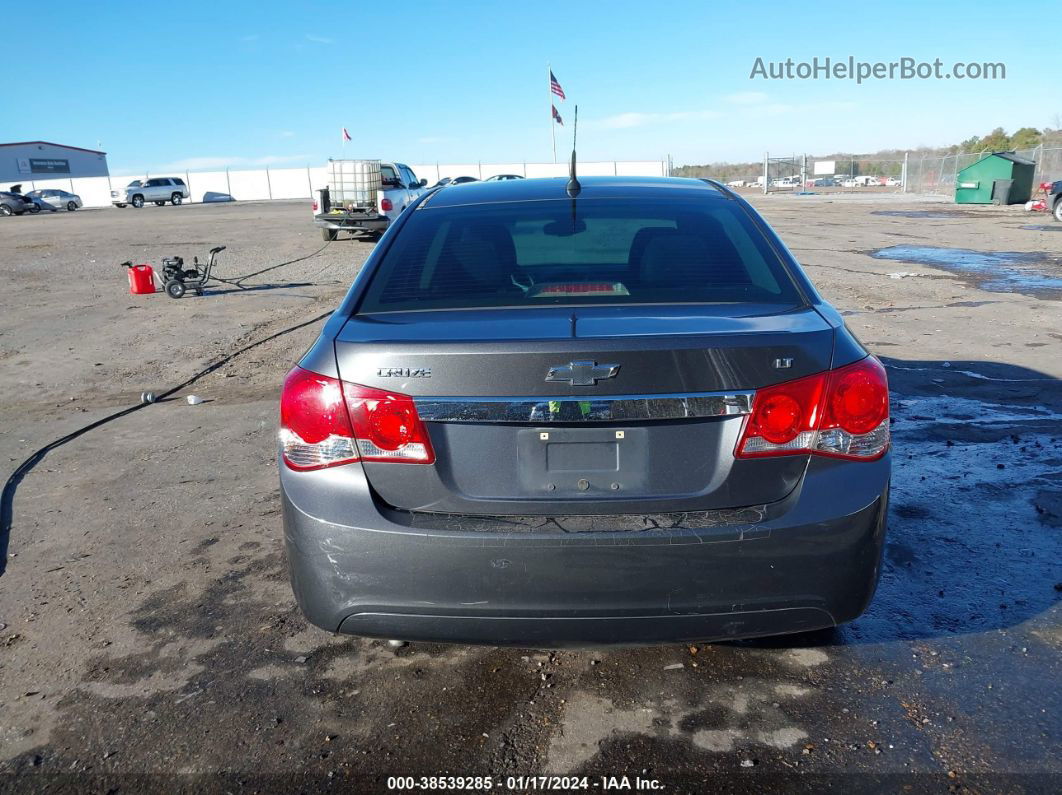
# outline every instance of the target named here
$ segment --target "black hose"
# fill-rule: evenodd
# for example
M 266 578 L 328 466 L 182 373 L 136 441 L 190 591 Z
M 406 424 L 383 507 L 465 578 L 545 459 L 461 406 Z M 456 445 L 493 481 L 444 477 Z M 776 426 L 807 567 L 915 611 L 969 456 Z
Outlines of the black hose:
M 6 571 L 8 547 L 13 523 L 13 503 L 16 490 L 24 477 L 51 451 L 101 426 L 151 405 L 143 401 L 137 405 L 133 405 L 94 421 L 53 441 L 37 450 L 22 462 L 8 478 L 0 495 L 0 577 Z M 284 335 L 313 324 L 331 315 L 330 311 L 250 343 L 216 361 L 179 384 L 161 393 L 155 400 L 165 399 L 225 365 L 233 359 L 258 346 Z
M 227 284 L 242 289 L 248 289 L 250 286 L 242 284 L 245 280 L 282 267 L 300 262 L 311 258 L 319 254 L 334 241 L 329 240 L 321 247 L 310 254 L 285 262 L 270 266 L 255 272 L 236 277 L 224 278 L 212 275 L 211 279 L 220 283 Z

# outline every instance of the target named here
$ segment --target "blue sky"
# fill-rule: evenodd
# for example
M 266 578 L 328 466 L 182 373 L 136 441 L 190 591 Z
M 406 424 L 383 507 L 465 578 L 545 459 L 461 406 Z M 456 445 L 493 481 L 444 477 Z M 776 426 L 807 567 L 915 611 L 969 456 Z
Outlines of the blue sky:
M 1060 19 L 1057 1 L 1023 3 L 1020 15 L 968 2 L 831 3 L 607 2 L 418 2 L 362 4 L 326 2 L 251 3 L 183 1 L 179 3 L 67 3 L 45 14 L 40 3 L 9 3 L 4 12 L 7 30 L 34 32 L 33 44 L 13 46 L 23 70 L 8 73 L 0 86 L 0 141 L 46 140 L 106 150 L 112 172 L 321 164 L 328 156 L 375 157 L 410 162 L 538 161 L 551 159 L 546 65 L 549 60 L 569 99 L 556 104 L 569 127 L 557 128 L 559 152 L 569 149 L 572 105 L 580 105 L 579 152 L 582 159 L 658 159 L 671 154 L 676 164 L 759 159 L 766 149 L 779 155 L 949 144 L 996 127 L 1052 126 L 1062 113 L 1058 73 L 1045 56 L 1044 24 Z M 864 61 L 922 60 L 1006 62 L 1006 81 L 926 81 L 750 80 L 749 75 L 757 56 L 767 61 L 851 56 Z M 343 125 L 354 138 L 344 151 L 339 143 Z

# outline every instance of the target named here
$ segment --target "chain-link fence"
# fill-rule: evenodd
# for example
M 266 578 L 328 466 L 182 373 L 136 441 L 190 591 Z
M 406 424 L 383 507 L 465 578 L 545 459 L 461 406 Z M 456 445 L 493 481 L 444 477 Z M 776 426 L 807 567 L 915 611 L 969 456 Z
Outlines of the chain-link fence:
M 916 193 L 942 193 L 949 194 L 953 192 L 959 172 L 991 153 L 987 151 L 972 153 L 961 153 L 945 155 L 912 155 L 908 156 L 907 181 L 907 192 Z M 1051 182 L 1062 178 L 1062 148 L 1051 148 L 1037 147 L 1033 149 L 1018 150 L 1014 153 L 1035 163 L 1036 167 L 1034 174 L 1034 191 L 1041 182 Z
M 796 155 L 784 158 L 764 157 L 762 172 L 755 184 L 766 192 L 779 192 L 809 189 L 860 192 L 870 189 L 918 194 L 954 195 L 958 172 L 993 152 L 986 150 L 982 152 L 943 154 L 909 153 L 890 159 L 835 156 L 830 158 Z M 1034 193 L 1041 183 L 1062 179 L 1062 147 L 1041 147 L 1019 150 L 1014 153 L 1035 163 Z

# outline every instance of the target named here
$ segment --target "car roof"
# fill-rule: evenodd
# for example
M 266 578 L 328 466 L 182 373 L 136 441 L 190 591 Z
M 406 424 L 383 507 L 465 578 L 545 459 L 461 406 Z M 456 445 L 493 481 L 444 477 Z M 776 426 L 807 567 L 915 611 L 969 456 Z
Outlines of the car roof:
M 566 189 L 568 177 L 509 180 L 477 181 L 439 189 L 419 206 L 434 208 L 468 205 L 569 198 Z M 587 176 L 578 178 L 581 188 L 578 199 L 611 198 L 655 199 L 664 198 L 731 198 L 732 194 L 699 179 L 664 177 L 609 177 Z

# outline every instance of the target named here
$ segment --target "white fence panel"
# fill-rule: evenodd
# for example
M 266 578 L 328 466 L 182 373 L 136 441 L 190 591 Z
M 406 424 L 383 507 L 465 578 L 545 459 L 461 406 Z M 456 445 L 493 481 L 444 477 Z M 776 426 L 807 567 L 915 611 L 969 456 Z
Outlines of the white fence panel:
M 311 194 L 311 185 L 310 168 L 294 168 L 292 169 L 283 169 L 269 170 L 271 189 L 273 199 L 292 199 L 309 198 Z
M 242 170 L 229 172 L 229 193 L 237 200 L 267 200 L 271 198 L 270 191 L 270 179 L 266 170 Z
M 312 167 L 309 169 L 310 175 L 310 181 L 314 191 L 325 188 L 328 184 L 327 177 L 327 166 L 321 166 L 319 167 Z
M 484 179 L 488 178 L 495 175 L 506 174 L 513 174 L 521 176 L 526 176 L 525 171 L 525 163 L 486 163 L 480 164 Z
M 108 206 L 111 200 L 110 193 L 110 180 L 106 177 L 92 177 L 88 178 L 76 178 L 68 180 L 71 184 L 71 188 L 63 188 L 80 196 L 83 205 L 89 207 Z
M 564 163 L 528 163 L 526 167 L 528 178 L 555 177 L 568 176 L 569 166 Z
M 612 161 L 607 162 L 577 162 L 577 174 L 580 176 L 612 176 L 616 175 L 618 168 L 618 164 Z
M 213 172 L 194 172 L 187 175 L 186 182 L 193 202 L 204 202 L 224 200 L 231 195 L 229 184 L 228 175 L 225 171 L 215 171 Z
M 439 164 L 440 179 L 444 177 L 457 178 L 455 177 L 466 176 L 480 178 L 480 166 L 475 162 L 470 164 Z
M 617 163 L 617 174 L 624 176 L 667 176 L 667 167 L 665 161 L 627 161 Z

